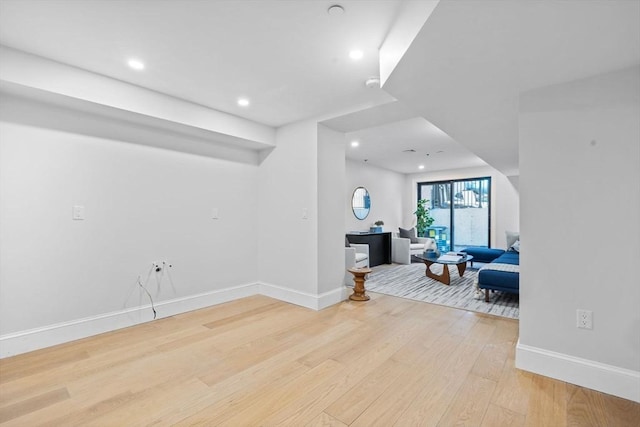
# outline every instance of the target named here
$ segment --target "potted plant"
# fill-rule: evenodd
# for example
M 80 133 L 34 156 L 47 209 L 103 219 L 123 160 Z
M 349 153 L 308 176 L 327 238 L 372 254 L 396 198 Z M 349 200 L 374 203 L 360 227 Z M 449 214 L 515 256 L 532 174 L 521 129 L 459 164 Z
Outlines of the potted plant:
M 422 199 L 417 202 L 417 208 L 414 213 L 417 219 L 416 228 L 419 237 L 425 237 L 426 228 L 432 225 L 435 220 L 429 215 L 429 209 L 425 206 L 430 200 Z
M 370 232 L 375 233 L 381 233 L 382 231 L 382 227 L 384 224 L 385 223 L 381 220 L 378 220 L 374 222 L 375 227 L 370 227 Z

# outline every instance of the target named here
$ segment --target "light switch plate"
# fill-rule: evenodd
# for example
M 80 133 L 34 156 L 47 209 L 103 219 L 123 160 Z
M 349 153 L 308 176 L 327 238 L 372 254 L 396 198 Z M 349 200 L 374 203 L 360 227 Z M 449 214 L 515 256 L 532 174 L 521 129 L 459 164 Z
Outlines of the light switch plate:
M 73 212 L 72 216 L 73 220 L 84 220 L 85 218 L 85 207 L 80 205 L 74 205 L 73 208 Z
M 219 209 L 217 208 L 212 208 L 212 219 L 219 219 Z

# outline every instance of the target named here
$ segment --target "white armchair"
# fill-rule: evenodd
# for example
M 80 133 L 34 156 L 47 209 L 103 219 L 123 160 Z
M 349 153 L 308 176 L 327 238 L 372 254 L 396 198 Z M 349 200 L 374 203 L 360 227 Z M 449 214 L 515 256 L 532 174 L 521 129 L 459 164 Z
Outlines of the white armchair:
M 347 286 L 353 283 L 353 276 L 346 270 L 350 268 L 360 268 L 369 267 L 369 244 L 350 244 L 350 247 L 345 247 L 345 277 L 344 282 Z
M 411 255 L 418 255 L 423 253 L 427 249 L 436 249 L 436 243 L 434 239 L 431 238 L 417 237 L 418 243 L 412 243 L 409 238 L 400 238 L 397 233 L 393 233 L 392 238 L 392 262 L 400 264 L 411 264 Z

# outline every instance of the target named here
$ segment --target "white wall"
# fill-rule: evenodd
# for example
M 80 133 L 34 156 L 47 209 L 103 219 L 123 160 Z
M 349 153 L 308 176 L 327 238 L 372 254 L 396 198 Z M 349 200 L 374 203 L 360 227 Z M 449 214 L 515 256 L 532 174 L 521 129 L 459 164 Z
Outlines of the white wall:
M 343 288 L 344 270 L 344 204 L 343 191 L 346 173 L 345 168 L 345 139 L 344 134 L 332 130 L 319 124 L 318 129 L 318 275 L 318 293 L 322 294 Z
M 510 180 L 498 171 L 488 166 L 484 167 L 431 172 L 420 174 L 404 175 L 350 160 L 347 160 L 347 183 L 345 191 L 345 214 L 346 232 L 367 230 L 375 220 L 381 219 L 385 222 L 384 231 L 397 231 L 398 227 L 409 228 L 415 225 L 415 216 L 418 182 L 481 177 L 488 176 L 492 177 L 492 198 L 491 239 L 492 247 L 506 248 L 505 231 L 519 231 L 519 193 Z M 353 191 L 358 186 L 365 186 L 371 194 L 371 213 L 364 221 L 356 220 L 351 209 L 351 199 Z
M 411 214 L 416 210 L 417 200 L 417 183 L 422 182 L 483 177 L 491 176 L 491 200 L 492 204 L 491 219 L 491 247 L 506 249 L 505 231 L 519 231 L 519 192 L 505 175 L 490 166 L 484 167 L 428 172 L 420 174 L 414 174 L 407 176 L 407 183 L 405 187 L 405 203 L 411 203 L 403 209 L 411 215 L 405 218 L 405 222 L 413 220 L 415 224 L 415 217 Z
M 403 222 L 403 189 L 405 184 L 404 175 L 383 169 L 346 159 L 346 186 L 344 190 L 344 206 L 345 232 L 356 231 L 368 231 L 375 221 L 380 220 L 384 221 L 383 231 L 397 232 L 399 227 L 410 226 Z M 360 186 L 365 187 L 369 191 L 371 202 L 371 209 L 367 219 L 359 220 L 354 216 L 351 206 L 353 191 Z
M 338 302 L 346 296 L 342 283 L 344 275 L 343 224 L 342 190 L 344 179 L 344 135 L 317 124 L 317 120 L 308 120 L 280 127 L 277 131 L 276 148 L 263 154 L 263 160 L 258 171 L 258 197 L 259 251 L 258 262 L 261 293 L 311 308 L 319 309 Z
M 267 155 L 259 167 L 257 191 L 256 195 L 258 203 L 254 216 L 258 223 L 259 232 L 257 242 L 259 246 L 258 264 L 260 281 L 265 284 L 283 288 L 287 291 L 309 295 L 316 295 L 318 278 L 317 263 L 318 252 L 317 237 L 318 212 L 317 205 L 318 179 L 317 167 L 317 146 L 318 130 L 316 121 L 309 120 L 285 126 L 277 130 L 276 141 L 276 148 Z M 303 219 L 303 211 L 307 211 L 307 217 Z
M 259 165 L 255 152 L 235 155 L 238 161 L 230 161 L 147 146 L 145 138 L 173 138 L 160 130 L 148 129 L 141 133 L 139 127 L 62 107 L 11 96 L 2 99 L 2 111 L 11 111 L 0 124 L 0 358 L 154 319 L 146 294 L 137 285 L 138 275 L 145 281 L 153 297 L 159 318 L 258 293 L 317 309 L 333 304 L 347 296 L 342 285 L 344 270 L 343 232 L 344 228 L 344 136 L 310 120 L 278 129 L 276 148 L 261 153 Z M 165 261 L 173 266 L 168 275 L 150 273 L 153 261 Z M 124 140 L 105 137 L 108 126 L 119 125 Z M 73 205 L 84 205 L 86 220 L 72 220 Z M 47 127 L 43 116 L 56 117 L 55 126 Z M 219 219 L 212 219 L 212 209 L 218 208 Z M 125 142 L 134 134 L 136 144 Z
M 522 368 L 638 401 L 640 397 L 640 290 L 637 265 L 640 254 L 640 67 L 534 91 L 523 95 L 520 113 L 520 167 L 522 256 L 521 261 L 520 343 L 516 363 Z M 587 309 L 593 311 L 593 330 L 576 329 L 576 309 Z
M 135 283 L 139 274 L 145 280 L 153 261 L 166 261 L 172 263 L 171 282 L 165 275 L 158 290 L 154 274 L 148 287 L 157 305 L 159 317 L 213 303 L 210 296 L 225 289 L 255 284 L 258 278 L 256 237 L 257 232 L 256 213 L 257 166 L 214 159 L 117 141 L 14 123 L 0 122 L 0 335 L 4 338 L 2 356 L 11 353 L 6 340 L 25 338 L 21 334 L 35 329 L 43 332 L 63 323 L 109 322 L 74 334 L 43 339 L 41 345 L 77 338 L 88 331 L 95 333 L 152 319 L 152 311 L 145 307 L 149 302 Z M 72 220 L 72 205 L 84 205 L 86 220 Z M 220 220 L 211 219 L 213 207 L 219 208 Z M 190 306 L 186 301 L 204 297 Z

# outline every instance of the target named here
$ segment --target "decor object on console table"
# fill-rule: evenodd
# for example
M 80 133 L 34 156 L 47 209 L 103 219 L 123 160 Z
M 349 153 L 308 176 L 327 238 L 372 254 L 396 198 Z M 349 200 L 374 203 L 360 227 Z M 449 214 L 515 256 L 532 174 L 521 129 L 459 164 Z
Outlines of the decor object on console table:
M 391 264 L 392 260 L 391 253 L 391 233 L 389 232 L 376 233 L 362 232 L 353 232 L 346 235 L 350 243 L 365 244 L 369 245 L 369 266 L 372 267 L 383 264 Z
M 383 232 L 382 226 L 384 225 L 384 222 L 380 220 L 379 220 L 374 223 L 375 225 L 375 226 L 370 227 L 370 232 L 373 233 L 379 233 Z

